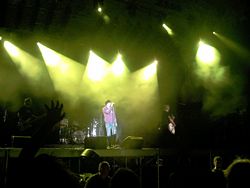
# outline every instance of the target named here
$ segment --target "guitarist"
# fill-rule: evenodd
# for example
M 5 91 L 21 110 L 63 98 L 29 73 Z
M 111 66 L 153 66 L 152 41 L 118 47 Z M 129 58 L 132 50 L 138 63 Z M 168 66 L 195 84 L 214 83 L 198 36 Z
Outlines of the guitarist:
M 165 105 L 164 111 L 165 115 L 164 116 L 165 120 L 167 123 L 168 129 L 171 134 L 175 134 L 176 131 L 175 130 L 176 126 L 175 121 L 175 117 L 171 111 L 170 106 L 168 103 L 167 105 Z
M 32 126 L 32 122 L 34 122 L 37 118 L 37 117 L 34 113 L 32 107 L 32 99 L 29 97 L 28 97 L 24 99 L 24 104 L 19 110 L 17 113 L 18 118 L 18 122 L 17 124 L 19 132 L 22 135 L 30 135 L 29 130 L 31 130 Z

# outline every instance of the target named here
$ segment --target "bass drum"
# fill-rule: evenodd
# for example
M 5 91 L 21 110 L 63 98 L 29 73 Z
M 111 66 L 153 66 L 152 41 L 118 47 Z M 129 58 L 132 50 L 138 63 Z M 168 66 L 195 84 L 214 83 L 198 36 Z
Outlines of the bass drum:
M 78 144 L 83 144 L 85 139 L 85 135 L 86 136 L 84 132 L 80 130 L 78 130 L 72 133 L 72 139 L 73 143 Z

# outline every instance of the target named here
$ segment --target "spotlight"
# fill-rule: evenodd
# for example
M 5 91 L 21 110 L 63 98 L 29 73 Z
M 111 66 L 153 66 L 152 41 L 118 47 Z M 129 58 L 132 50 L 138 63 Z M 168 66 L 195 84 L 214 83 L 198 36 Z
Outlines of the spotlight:
M 155 75 L 157 71 L 157 67 L 158 61 L 156 60 L 154 60 L 154 62 L 145 68 L 144 73 L 144 78 L 145 80 L 149 80 L 149 78 L 150 78 L 154 75 Z
M 174 35 L 174 34 L 171 28 L 169 27 L 164 23 L 163 22 L 162 26 L 167 32 L 170 36 Z
M 17 57 L 20 55 L 20 50 L 13 44 L 8 41 L 4 41 L 4 46 L 5 48 L 12 56 Z
M 220 59 L 220 55 L 217 49 L 212 46 L 211 46 L 207 44 L 202 41 L 199 41 L 199 47 L 196 54 L 196 60 L 201 63 L 204 64 L 209 65 L 210 63 L 210 65 L 218 63 Z
M 102 9 L 99 5 L 97 10 L 100 14 L 102 11 Z

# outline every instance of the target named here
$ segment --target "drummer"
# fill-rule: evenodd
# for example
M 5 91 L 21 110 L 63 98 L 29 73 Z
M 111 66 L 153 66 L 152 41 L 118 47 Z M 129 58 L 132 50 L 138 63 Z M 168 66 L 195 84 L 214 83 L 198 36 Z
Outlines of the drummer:
M 68 136 L 68 128 L 69 122 L 67 118 L 64 118 L 60 121 L 59 126 L 60 126 L 59 133 L 59 142 L 62 144 L 67 144 L 68 142 L 68 138 L 67 140 Z

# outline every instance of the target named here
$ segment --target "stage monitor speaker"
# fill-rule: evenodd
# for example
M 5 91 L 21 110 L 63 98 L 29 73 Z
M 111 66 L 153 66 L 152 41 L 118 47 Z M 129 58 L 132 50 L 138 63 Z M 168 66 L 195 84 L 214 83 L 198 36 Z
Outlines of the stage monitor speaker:
M 107 147 L 107 137 L 105 136 L 99 136 L 97 137 L 86 137 L 84 140 L 85 148 L 100 149 L 106 149 Z
M 143 137 L 141 137 L 129 136 L 125 138 L 122 142 L 122 148 L 129 149 L 142 149 L 144 142 Z
M 11 137 L 12 141 L 11 140 L 12 144 L 12 147 L 23 147 L 30 143 L 31 141 L 31 136 L 13 136 Z

